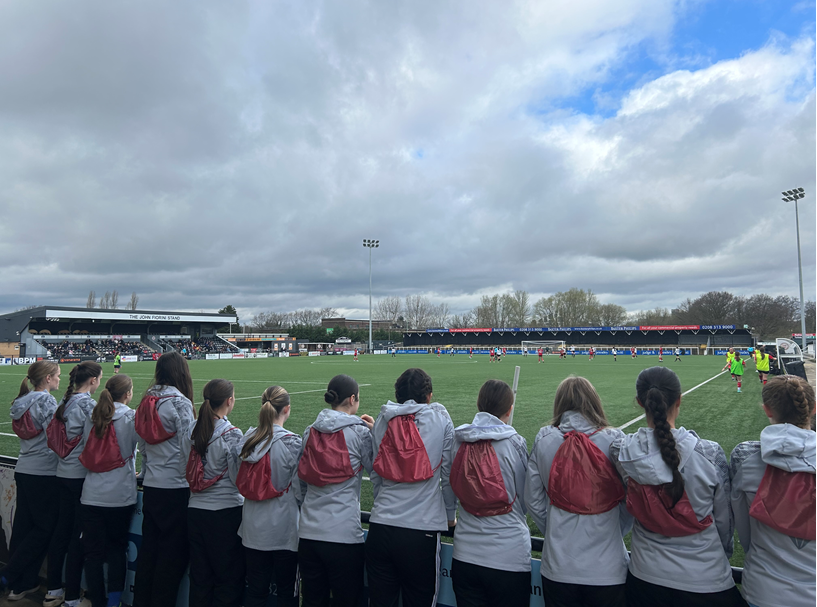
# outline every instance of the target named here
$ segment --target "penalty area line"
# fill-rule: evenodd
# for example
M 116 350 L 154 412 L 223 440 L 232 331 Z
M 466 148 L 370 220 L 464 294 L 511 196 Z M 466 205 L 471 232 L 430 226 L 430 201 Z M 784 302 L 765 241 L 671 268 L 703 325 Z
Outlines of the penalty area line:
M 682 397 L 686 395 L 715 379 L 723 374 L 727 371 L 723 371 L 688 390 L 682 393 Z M 646 416 L 645 414 L 641 414 L 641 415 L 616 428 L 622 430 L 633 424 L 643 420 Z

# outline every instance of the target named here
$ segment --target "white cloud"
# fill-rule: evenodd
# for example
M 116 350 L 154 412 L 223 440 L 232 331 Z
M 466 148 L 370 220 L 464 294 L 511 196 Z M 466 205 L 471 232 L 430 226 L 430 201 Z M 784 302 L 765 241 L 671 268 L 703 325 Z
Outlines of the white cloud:
M 687 296 L 719 287 L 742 292 L 795 293 L 790 274 L 793 232 L 790 208 L 780 208 L 778 190 L 799 185 L 814 193 L 814 40 L 781 41 L 703 69 L 673 71 L 630 91 L 609 119 L 557 108 L 563 99 L 593 93 L 645 43 L 666 47 L 681 2 L 581 0 L 568 5 L 416 2 L 405 5 L 301 2 L 286 5 L 185 3 L 124 6 L 98 2 L 42 6 L 14 3 L 0 7 L 0 171 L 0 256 L 6 261 L 0 269 L 0 310 L 35 303 L 83 304 L 88 290 L 137 291 L 145 308 L 214 309 L 231 302 L 243 312 L 333 305 L 357 315 L 367 308 L 368 260 L 359 240 L 373 236 L 383 243 L 374 258 L 376 295 L 427 293 L 458 311 L 474 305 L 482 293 L 520 287 L 540 295 L 577 286 L 603 293 L 609 300 L 636 308 L 676 304 Z M 806 270 L 814 293 L 814 205 L 801 207 Z

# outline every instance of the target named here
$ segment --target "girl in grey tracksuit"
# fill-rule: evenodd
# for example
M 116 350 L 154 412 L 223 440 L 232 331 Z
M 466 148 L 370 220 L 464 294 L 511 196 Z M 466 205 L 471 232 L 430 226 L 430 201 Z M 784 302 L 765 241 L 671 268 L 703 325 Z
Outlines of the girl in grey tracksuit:
M 83 452 L 79 459 L 88 469 L 81 495 L 82 540 L 85 562 L 85 570 L 88 593 L 94 607 L 119 604 L 125 586 L 129 529 L 137 499 L 137 488 L 135 466 L 135 455 L 138 439 L 134 426 L 135 411 L 128 406 L 132 396 L 132 382 L 127 375 L 117 374 L 108 380 L 90 417 L 86 419 L 83 435 Z M 115 433 L 117 447 L 107 454 L 100 448 L 109 433 Z M 107 574 L 107 597 L 104 570 L 106 561 L 108 565 Z M 92 456 L 95 449 L 99 455 Z
M 186 359 L 178 351 L 162 354 L 156 364 L 153 384 L 145 396 L 158 396 L 156 411 L 162 428 L 172 436 L 156 444 L 145 444 L 141 463 L 143 479 L 142 504 L 142 542 L 139 550 L 134 587 L 134 607 L 175 607 L 180 583 L 188 564 L 188 547 L 187 529 L 189 490 L 185 474 L 188 452 L 182 443 L 195 419 L 192 380 Z
M 509 507 L 485 511 L 485 503 L 470 504 L 470 500 L 482 491 L 468 491 L 468 496 L 461 505 L 454 541 L 452 571 L 453 587 L 458 607 L 501 604 L 510 607 L 528 607 L 530 600 L 530 534 L 525 515 L 525 477 L 527 466 L 527 449 L 525 440 L 508 424 L 513 408 L 513 393 L 509 385 L 499 380 L 488 380 L 481 388 L 477 401 L 478 412 L 471 424 L 462 425 L 455 429 L 453 450 L 455 461 L 464 462 L 471 448 L 481 441 L 488 441 L 498 464 Z M 462 464 L 453 468 L 460 473 L 456 480 L 452 471 L 452 488 L 467 486 L 466 469 Z
M 761 432 L 760 440 L 741 443 L 733 450 L 730 461 L 732 484 L 731 500 L 739 538 L 745 552 L 742 588 L 749 604 L 755 607 L 771 607 L 779 605 L 790 607 L 812 607 L 817 601 L 815 590 L 814 485 L 816 440 L 811 424 L 815 409 L 815 393 L 807 381 L 795 376 L 780 376 L 771 378 L 762 388 L 764 410 L 772 423 Z M 790 482 L 801 483 L 810 488 L 810 499 L 804 499 L 802 504 L 779 504 L 779 492 L 758 496 L 764 499 L 771 497 L 772 505 L 783 506 L 777 515 L 763 522 L 750 512 L 766 474 L 776 474 Z M 794 526 L 794 521 L 804 521 L 805 517 L 811 525 L 810 531 Z M 792 491 L 789 495 L 802 495 L 803 491 Z
M 69 386 L 49 425 L 64 423 L 66 436 L 69 441 L 80 439 L 80 443 L 63 458 L 58 458 L 56 475 L 60 483 L 60 512 L 56 528 L 49 547 L 48 558 L 48 594 L 45 599 L 56 606 L 62 598 L 67 607 L 75 607 L 80 604 L 80 587 L 83 563 L 81 540 L 81 521 L 80 500 L 87 471 L 78 460 L 82 450 L 81 438 L 86 422 L 97 403 L 90 397 L 99 387 L 102 377 L 102 367 L 94 361 L 84 361 L 71 370 Z M 65 574 L 65 594 L 62 593 L 63 563 Z
M 20 451 L 14 474 L 17 491 L 16 507 L 10 544 L 10 560 L 0 572 L 0 581 L 3 587 L 9 586 L 13 597 L 21 597 L 39 586 L 38 574 L 57 521 L 59 501 L 43 497 L 59 495 L 59 484 L 56 477 L 57 455 L 48 448 L 45 430 L 57 407 L 57 402 L 49 391 L 59 389 L 60 369 L 56 363 L 41 360 L 29 366 L 26 377 L 22 381 L 19 394 L 11 406 L 12 427 L 20 438 Z M 29 382 L 34 389 L 29 390 Z
M 190 585 L 189 606 L 239 607 L 244 587 L 244 555 L 238 530 L 241 525 L 243 498 L 237 490 L 235 482 L 240 464 L 239 453 L 243 433 L 226 419 L 235 404 L 233 384 L 226 379 L 214 379 L 205 384 L 198 420 L 189 432 L 190 456 L 199 455 L 201 459 L 204 486 L 196 486 L 188 474 L 191 491 L 188 513 L 188 536 L 190 548 Z
M 439 562 L 440 532 L 455 524 L 456 498 L 449 484 L 450 471 L 453 460 L 453 424 L 447 411 L 442 405 L 433 401 L 431 378 L 421 369 L 408 369 L 395 382 L 396 403 L 390 402 L 382 406 L 373 430 L 373 471 L 371 475 L 374 498 L 366 544 L 366 564 L 371 605 L 391 605 L 402 595 L 403 606 L 435 606 L 439 587 Z M 413 482 L 397 482 L 384 478 L 376 472 L 378 456 L 391 421 L 401 416 L 412 416 L 425 450 L 431 471 L 430 479 Z
M 623 487 L 609 460 L 609 449 L 613 441 L 623 438 L 625 433 L 609 427 L 598 393 L 589 381 L 580 377 L 569 377 L 560 384 L 555 394 L 553 423 L 539 430 L 529 459 L 525 495 L 528 509 L 544 537 L 541 567 L 544 600 L 551 607 L 559 607 L 574 604 L 616 606 L 624 605 L 624 586 L 627 574 L 628 556 L 623 537 L 632 527 L 632 517 L 626 510 Z M 552 503 L 549 494 L 549 486 L 554 460 L 568 433 L 580 433 L 586 436 L 607 460 L 610 472 L 606 479 L 615 483 L 615 487 L 606 487 L 608 492 L 616 490 L 621 500 L 610 500 L 604 512 L 586 513 L 579 510 L 569 511 Z M 597 492 L 603 470 L 591 472 L 599 475 L 588 479 L 587 492 Z
M 268 459 L 269 482 L 274 490 L 283 494 L 267 499 L 258 499 L 245 493 L 242 521 L 239 531 L 245 551 L 247 587 L 244 607 L 266 607 L 274 574 L 277 603 L 280 607 L 299 607 L 298 570 L 298 548 L 299 508 L 302 500 L 297 475 L 298 462 L 302 444 L 301 436 L 284 429 L 283 425 L 289 416 L 291 408 L 289 394 L 281 386 L 271 386 L 263 394 L 258 428 L 250 428 L 242 441 L 240 450 L 242 466 L 262 466 L 264 457 Z
M 645 409 L 649 426 L 611 444 L 611 456 L 627 486 L 628 510 L 635 515 L 626 593 L 628 607 L 639 607 L 657 604 L 731 606 L 744 604 L 732 579 L 729 558 L 732 554 L 734 525 L 729 502 L 730 489 L 729 470 L 723 450 L 717 443 L 701 439 L 692 431 L 674 427 L 681 401 L 681 386 L 676 374 L 665 367 L 653 367 L 640 372 L 636 384 L 637 400 Z
M 304 431 L 298 472 L 303 496 L 299 526 L 299 563 L 301 574 L 304 607 L 328 605 L 331 592 L 333 607 L 357 607 L 363 588 L 364 550 L 364 536 L 360 520 L 360 492 L 363 469 L 370 473 L 372 466 L 371 426 L 374 420 L 368 415 L 356 416 L 360 404 L 358 383 L 348 375 L 338 375 L 330 381 L 323 399 L 333 408 L 322 410 L 314 423 Z M 341 452 L 344 443 L 346 453 Z

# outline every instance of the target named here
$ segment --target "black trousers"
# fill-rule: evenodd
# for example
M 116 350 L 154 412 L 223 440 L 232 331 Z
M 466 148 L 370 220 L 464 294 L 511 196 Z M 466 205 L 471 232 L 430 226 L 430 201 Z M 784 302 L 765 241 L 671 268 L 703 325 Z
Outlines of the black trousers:
M 244 603 L 244 607 L 266 607 L 271 591 L 271 586 L 274 575 L 276 602 L 276 607 L 299 607 L 299 593 L 298 555 L 296 551 L 279 550 L 275 551 L 262 551 L 244 547 L 246 562 L 246 576 L 247 586 Z
M 189 489 L 164 489 L 149 487 L 143 487 L 143 511 L 142 541 L 138 553 L 137 568 L 134 585 L 134 607 L 175 607 L 181 580 L 187 568 L 189 548 L 187 534 L 187 525 Z
M 120 507 L 103 507 L 82 505 L 81 509 L 82 525 L 82 542 L 85 558 L 85 571 L 89 597 L 94 607 L 106 607 L 107 603 L 104 570 L 104 563 L 108 563 L 107 592 L 119 592 L 124 591 L 127 567 L 128 536 L 135 505 Z
M 531 581 L 531 572 L 512 572 L 476 565 L 453 559 L 452 564 L 452 582 L 456 599 L 457 607 L 494 607 L 500 605 L 504 607 L 528 607 L 530 603 Z
M 396 607 L 401 594 L 403 607 L 429 607 L 435 603 L 439 588 L 440 550 L 440 532 L 409 529 L 371 523 L 366 542 L 366 567 L 368 578 L 370 603 L 371 607 Z
M 735 586 L 725 591 L 710 593 L 696 593 L 669 588 L 649 583 L 639 579 L 628 572 L 626 584 L 626 601 L 628 607 L 746 607 L 747 604 Z
M 190 549 L 190 584 L 189 603 L 190 607 L 236 607 L 240 605 L 244 589 L 245 569 L 244 549 L 238 533 L 242 518 L 242 506 L 214 511 L 190 508 L 188 512 L 188 534 Z
M 48 549 L 56 525 L 59 512 L 59 484 L 56 476 L 40 476 L 15 472 L 14 476 L 17 489 L 17 498 L 10 545 L 10 561 L 0 572 L 0 576 L 6 577 L 10 589 L 17 592 L 30 589 L 39 585 L 39 572 Z
M 553 581 L 542 576 L 542 584 L 544 601 L 548 607 L 625 607 L 625 584 L 616 585 L 598 586 L 564 583 Z
M 83 555 L 80 537 L 81 531 L 80 500 L 84 479 L 76 479 L 58 478 L 59 486 L 59 517 L 48 550 L 48 589 L 57 589 L 63 587 L 63 563 L 65 568 L 65 600 L 75 600 L 80 598 L 80 588 L 83 564 Z
M 347 544 L 301 539 L 299 543 L 298 557 L 302 583 L 303 607 L 360 607 L 364 583 L 364 544 Z

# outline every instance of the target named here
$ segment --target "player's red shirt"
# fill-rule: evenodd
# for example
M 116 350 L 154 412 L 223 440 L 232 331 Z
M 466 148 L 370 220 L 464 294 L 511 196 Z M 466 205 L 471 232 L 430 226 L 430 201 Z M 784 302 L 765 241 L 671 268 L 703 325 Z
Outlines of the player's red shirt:
M 543 354 L 543 350 L 540 348 L 537 350 L 538 356 L 542 356 Z

